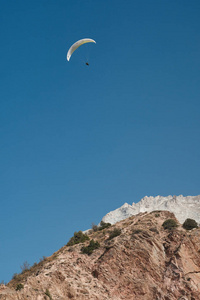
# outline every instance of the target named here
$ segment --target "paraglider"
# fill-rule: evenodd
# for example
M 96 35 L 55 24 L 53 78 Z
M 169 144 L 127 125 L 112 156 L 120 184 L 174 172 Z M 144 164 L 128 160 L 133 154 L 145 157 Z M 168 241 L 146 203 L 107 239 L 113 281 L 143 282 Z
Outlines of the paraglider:
M 84 39 L 79 40 L 72 45 L 69 49 L 67 53 L 67 60 L 69 61 L 74 51 L 82 45 L 86 43 L 96 43 L 96 41 L 92 39 L 88 38 L 84 38 Z M 90 63 L 86 62 L 86 65 L 89 66 L 89 64 Z

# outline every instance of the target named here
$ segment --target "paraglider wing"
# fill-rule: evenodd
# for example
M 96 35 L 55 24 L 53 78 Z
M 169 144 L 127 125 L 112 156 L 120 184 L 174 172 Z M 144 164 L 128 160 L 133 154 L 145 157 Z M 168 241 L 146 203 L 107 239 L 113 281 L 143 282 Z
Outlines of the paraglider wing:
M 93 39 L 88 38 L 84 38 L 84 39 L 79 40 L 72 45 L 68 51 L 67 56 L 67 60 L 69 61 L 71 56 L 76 49 L 82 45 L 86 43 L 91 43 L 89 42 L 96 43 Z

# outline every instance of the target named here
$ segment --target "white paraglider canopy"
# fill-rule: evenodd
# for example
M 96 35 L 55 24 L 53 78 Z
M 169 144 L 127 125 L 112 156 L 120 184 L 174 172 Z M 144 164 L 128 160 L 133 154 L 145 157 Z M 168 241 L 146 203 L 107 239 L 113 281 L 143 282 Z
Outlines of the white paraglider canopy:
M 97 42 L 92 39 L 88 38 L 84 38 L 84 39 L 79 40 L 72 45 L 68 51 L 67 56 L 67 60 L 69 61 L 71 57 L 71 56 L 76 49 L 82 45 L 86 43 L 90 43 L 90 42 L 92 43 L 96 43 Z

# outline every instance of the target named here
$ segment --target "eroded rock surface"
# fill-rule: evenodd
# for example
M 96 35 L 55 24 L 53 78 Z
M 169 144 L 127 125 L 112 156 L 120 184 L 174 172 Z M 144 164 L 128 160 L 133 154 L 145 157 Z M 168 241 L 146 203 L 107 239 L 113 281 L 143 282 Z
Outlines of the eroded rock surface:
M 163 229 L 162 225 L 165 220 L 171 218 L 175 219 L 174 215 L 167 211 L 159 211 L 161 212 L 143 213 L 129 218 L 101 231 L 93 232 L 89 232 L 89 237 L 100 243 L 100 248 L 96 249 L 90 256 L 81 253 L 82 244 L 71 246 L 65 246 L 51 256 L 22 274 L 20 274 L 6 286 L 0 285 L 0 299 L 4 300 L 20 300 L 24 299 L 37 300 L 45 300 L 54 299 L 61 300 L 72 299 L 87 300 L 85 299 L 104 300 L 108 299 L 117 300 L 125 299 L 128 300 L 176 300 L 196 300 L 200 299 L 200 229 L 194 229 L 190 231 L 184 230 L 180 224 L 177 228 L 171 231 Z M 109 234 L 116 228 L 121 229 L 121 234 L 109 240 Z M 15 290 L 20 283 L 24 286 L 18 291 Z M 83 244 L 88 245 L 88 241 Z

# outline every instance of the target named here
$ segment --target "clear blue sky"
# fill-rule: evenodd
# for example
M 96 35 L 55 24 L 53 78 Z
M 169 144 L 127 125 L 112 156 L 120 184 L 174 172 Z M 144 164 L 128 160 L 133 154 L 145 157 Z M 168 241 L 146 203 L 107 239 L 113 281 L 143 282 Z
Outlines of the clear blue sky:
M 106 213 L 126 203 L 137 202 L 146 195 L 199 195 L 200 145 L 200 17 L 200 1 L 170 0 L 116 1 L 79 0 L 1 1 L 0 18 L 0 154 L 0 197 L 1 201 L 0 218 L 0 281 L 9 281 L 13 274 L 21 271 L 20 267 L 26 260 L 31 265 L 43 256 L 48 256 L 66 244 L 75 231 L 91 228 L 92 222 L 97 224 Z M 87 37 L 93 38 L 98 43 L 83 46 L 76 51 L 68 63 L 66 59 L 67 50 L 74 41 Z M 82 60 L 87 49 L 90 55 L 90 67 L 86 66 Z

